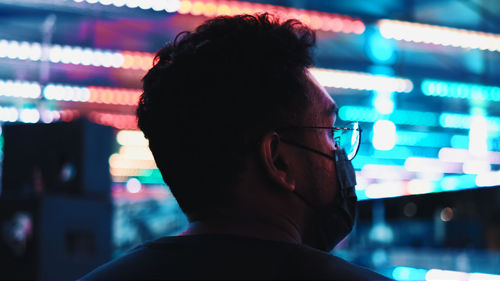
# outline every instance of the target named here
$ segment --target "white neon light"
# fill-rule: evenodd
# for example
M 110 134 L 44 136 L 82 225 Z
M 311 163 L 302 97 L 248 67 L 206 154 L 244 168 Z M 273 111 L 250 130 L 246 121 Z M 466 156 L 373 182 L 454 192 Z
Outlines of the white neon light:
M 39 98 L 41 94 L 41 88 L 39 84 L 35 82 L 16 81 L 6 80 L 0 80 L 0 96 L 5 96 L 23 98 Z
M 32 43 L 23 41 L 23 42 L 3 40 L 0 40 L 0 57 L 5 58 L 17 59 L 38 61 L 41 57 L 42 51 L 41 45 L 38 43 Z
M 434 184 L 433 182 L 429 180 L 419 179 L 413 179 L 408 182 L 407 189 L 408 193 L 413 195 L 418 194 L 424 194 L 432 192 L 434 189 Z
M 463 173 L 468 174 L 479 174 L 488 172 L 491 170 L 491 166 L 489 162 L 481 160 L 466 160 L 463 165 Z
M 440 159 L 435 158 L 413 157 L 408 157 L 405 161 L 404 167 L 405 167 L 407 171 L 415 172 L 430 173 L 462 173 L 462 167 L 461 163 L 453 163 L 441 161 Z
M 386 38 L 390 38 L 403 41 L 423 43 L 466 48 L 494 51 L 500 51 L 500 35 L 492 33 L 480 32 L 462 29 L 452 28 L 425 24 L 415 23 L 393 20 L 380 20 L 378 23 L 381 35 Z
M 347 71 L 316 68 L 308 69 L 311 73 L 323 86 L 328 87 L 363 90 L 371 90 L 385 92 L 403 92 L 407 93 L 412 91 L 413 87 L 413 83 L 409 79 L 390 77 L 379 75 L 375 75 L 366 73 Z
M 365 192 L 366 197 L 373 199 L 380 198 L 396 197 L 404 195 L 404 184 L 400 181 L 386 181 L 388 182 L 370 184 L 366 187 Z
M 393 122 L 388 120 L 379 120 L 375 122 L 373 129 L 373 137 L 372 142 L 374 147 L 378 150 L 391 150 L 395 145 L 397 139 L 396 128 Z
M 485 155 L 487 152 L 488 127 L 486 117 L 479 115 L 473 115 L 470 120 L 469 139 L 469 150 L 472 155 L 479 156 Z
M 488 162 L 492 164 L 500 164 L 500 152 L 494 151 L 490 151 L 486 153 L 486 155 L 479 157 L 470 153 L 470 151 L 466 149 L 444 147 L 440 149 L 438 155 L 439 159 L 445 162 L 450 162 L 463 163 L 470 160 L 483 160 Z
M 78 64 L 83 65 L 87 65 L 118 68 L 122 66 L 124 62 L 124 57 L 120 52 L 112 51 L 107 51 L 95 49 L 76 47 L 69 46 L 51 45 L 49 52 L 49 61 L 55 63 Z
M 1 107 L 0 105 L 0 121 L 13 122 L 17 121 L 18 119 L 19 114 L 17 109 L 13 107 Z
M 141 131 L 127 130 L 122 130 L 117 133 L 117 141 L 120 145 L 127 146 L 148 146 L 148 141 L 144 136 L 144 135 Z
M 360 175 L 363 178 L 377 179 L 392 180 L 406 180 L 411 179 L 413 175 L 403 168 L 405 167 L 393 165 L 369 164 L 365 164 L 362 169 Z
M 476 176 L 476 185 L 479 186 L 496 186 L 500 185 L 500 171 L 494 171 L 496 172 L 480 173 Z
M 145 10 L 151 9 L 156 11 L 160 11 L 164 10 L 170 13 L 176 12 L 180 7 L 180 0 L 74 0 L 74 2 L 86 2 L 92 4 L 98 3 L 104 5 L 112 5 L 116 7 L 122 7 L 124 6 L 130 8 L 139 8 Z
M 40 114 L 38 110 L 36 109 L 31 109 L 27 108 L 21 110 L 19 116 L 20 121 L 26 123 L 37 123 L 40 119 Z
M 46 99 L 51 100 L 70 101 L 81 102 L 85 102 L 89 100 L 90 96 L 90 90 L 86 87 L 77 87 L 73 86 L 49 84 L 44 87 L 43 91 L 43 95 Z

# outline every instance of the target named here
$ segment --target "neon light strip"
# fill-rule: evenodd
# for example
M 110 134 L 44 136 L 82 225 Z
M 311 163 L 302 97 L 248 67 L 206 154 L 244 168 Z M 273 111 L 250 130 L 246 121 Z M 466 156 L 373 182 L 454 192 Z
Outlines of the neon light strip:
M 444 147 L 439 150 L 438 156 L 440 160 L 447 162 L 463 163 L 472 160 L 485 160 L 492 164 L 500 164 L 500 152 L 494 151 L 490 151 L 485 154 L 484 157 L 479 157 L 473 154 L 471 154 L 469 150 L 465 149 L 460 149 L 454 148 Z
M 436 269 L 426 269 L 403 266 L 398 266 L 393 269 L 392 273 L 392 277 L 396 280 L 420 280 L 433 281 L 437 280 L 464 281 L 489 280 L 493 281 L 500 280 L 500 275 L 489 274 L 481 273 L 470 273 L 455 271 Z
M 500 51 L 500 35 L 491 33 L 482 32 L 424 24 L 407 22 L 394 20 L 384 20 L 379 20 L 377 24 L 383 37 L 406 41 L 456 47 L 495 51 Z
M 146 70 L 151 68 L 153 60 L 154 54 L 145 52 L 117 51 L 103 50 L 70 46 L 53 45 L 48 48 L 47 60 L 53 63 L 59 63 L 80 65 L 89 66 L 118 68 L 140 70 Z M 0 40 L 0 58 L 4 58 L 26 60 L 38 61 L 42 60 L 42 48 L 40 44 L 35 42 L 24 42 Z
M 412 91 L 413 87 L 413 83 L 409 79 L 397 78 L 358 72 L 313 68 L 309 70 L 322 86 L 329 87 L 363 90 L 371 90 L 385 92 L 402 92 L 407 93 Z
M 120 105 L 129 105 L 134 106 L 138 104 L 139 97 L 141 94 L 141 90 L 104 87 L 91 86 L 87 87 L 79 87 L 63 85 L 47 84 L 43 90 L 43 95 L 46 99 L 51 100 L 96 103 Z
M 438 118 L 439 114 L 432 112 L 427 112 L 407 110 L 395 110 L 390 116 L 389 114 L 389 119 L 396 124 L 407 125 L 439 126 Z M 349 121 L 369 122 L 373 123 L 379 120 L 385 119 L 385 115 L 380 114 L 376 109 L 370 107 L 354 106 L 342 106 L 339 110 L 339 116 L 342 120 Z
M 439 122 L 441 126 L 447 128 L 451 128 L 470 129 L 471 119 L 470 115 L 454 113 L 442 113 L 439 117 Z M 486 118 L 487 126 L 489 131 L 500 131 L 500 117 L 490 117 L 492 116 Z
M 477 84 L 473 84 L 453 82 L 435 80 L 429 79 L 424 79 L 421 85 L 421 89 L 424 95 L 430 96 L 447 97 L 478 100 L 496 101 L 500 101 L 500 87 L 488 86 L 481 85 Z
M 97 3 L 105 5 L 113 5 L 119 7 L 125 6 L 131 8 L 152 9 L 156 11 L 165 11 L 171 13 L 176 11 L 180 14 L 187 14 L 197 16 L 211 17 L 225 15 L 252 14 L 265 12 L 269 12 L 277 15 L 281 20 L 294 19 L 298 19 L 311 28 L 317 30 L 358 34 L 362 34 L 365 29 L 365 25 L 361 20 L 347 16 L 330 13 L 306 10 L 267 4 L 239 1 L 193 1 L 187 0 L 181 1 L 177 0 L 155 1 L 115 0 L 84 0 L 89 3 Z M 76 2 L 83 2 L 83 0 L 73 0 Z
M 407 171 L 414 172 L 442 173 L 463 173 L 462 167 L 462 163 L 445 162 L 439 159 L 435 158 L 411 157 L 406 159 L 404 166 Z
M 171 13 L 175 12 L 179 9 L 180 5 L 179 0 L 173 0 L 153 1 L 123 0 L 84 0 L 86 2 L 91 4 L 98 3 L 104 5 L 112 5 L 116 7 L 122 7 L 124 6 L 130 8 L 139 8 L 145 10 L 151 9 L 155 11 L 165 11 Z M 85 2 L 83 0 L 74 0 L 74 2 Z
M 366 178 L 362 175 L 356 175 L 360 182 L 364 182 L 369 183 L 365 186 L 356 186 L 356 192 L 359 200 L 363 200 L 396 197 L 412 195 L 445 192 L 499 186 L 500 171 L 494 172 L 487 172 L 476 175 L 471 175 L 467 174 L 452 176 L 445 176 L 437 180 L 422 178 L 415 178 L 408 181 L 372 179 L 373 178 Z
M 30 98 L 35 99 L 40 97 L 41 93 L 41 88 L 39 84 L 35 82 L 18 81 L 6 80 L 0 80 L 0 96 L 14 97 L 19 98 Z
M 439 126 L 447 128 L 454 128 L 469 129 L 471 116 L 470 115 L 453 113 L 441 113 L 427 112 L 411 110 L 396 110 L 389 116 L 389 120 L 396 124 L 407 125 Z M 339 116 L 342 120 L 349 121 L 370 122 L 372 123 L 387 117 L 381 114 L 375 109 L 370 107 L 354 106 L 342 106 L 339 110 Z M 489 131 L 500 131 L 500 117 L 486 117 Z

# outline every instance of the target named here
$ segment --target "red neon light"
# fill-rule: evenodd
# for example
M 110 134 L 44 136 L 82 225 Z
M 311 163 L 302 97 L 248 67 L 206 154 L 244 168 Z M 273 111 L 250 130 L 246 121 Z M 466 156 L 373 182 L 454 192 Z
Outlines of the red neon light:
M 307 25 L 312 29 L 326 31 L 347 33 L 362 34 L 365 29 L 364 23 L 359 19 L 341 15 L 330 13 L 306 10 L 267 4 L 254 3 L 239 1 L 199 1 L 183 0 L 177 13 L 184 14 L 190 14 L 196 16 L 203 16 L 210 17 L 224 15 L 250 14 L 268 12 L 275 14 L 280 18 L 285 20 L 290 19 L 297 19 Z

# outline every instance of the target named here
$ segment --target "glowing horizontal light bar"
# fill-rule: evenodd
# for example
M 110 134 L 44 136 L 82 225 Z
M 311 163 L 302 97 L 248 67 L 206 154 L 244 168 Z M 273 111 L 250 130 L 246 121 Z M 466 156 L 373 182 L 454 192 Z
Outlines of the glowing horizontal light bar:
M 451 128 L 470 129 L 471 120 L 471 116 L 466 114 L 450 113 L 442 113 L 439 117 L 439 122 L 442 127 Z M 500 131 L 500 117 L 495 117 L 490 116 L 486 117 L 487 129 L 490 131 Z
M 455 271 L 436 269 L 429 269 L 416 268 L 404 266 L 399 266 L 394 268 L 392 272 L 392 277 L 396 280 L 421 280 L 432 281 L 436 280 L 465 281 L 490 280 L 500 280 L 500 275 L 480 273 L 470 273 Z
M 463 83 L 425 79 L 421 85 L 421 89 L 424 95 L 430 96 L 447 97 L 478 100 L 496 101 L 500 101 L 500 87 Z
M 39 61 L 40 60 L 47 60 L 53 63 L 59 63 L 91 66 L 143 70 L 151 68 L 153 60 L 154 54 L 145 52 L 123 51 L 116 51 L 93 49 L 84 47 L 70 46 L 52 45 L 48 47 L 48 54 L 46 58 L 42 57 L 42 48 L 40 44 L 35 42 L 24 42 L 0 40 L 0 58 L 4 58 Z
M 500 35 L 492 33 L 480 32 L 462 29 L 452 28 L 425 24 L 415 23 L 393 20 L 384 20 L 379 20 L 378 25 L 382 37 L 405 41 L 457 47 L 494 51 L 500 51 Z
M 413 83 L 409 79 L 397 78 L 358 72 L 335 70 L 327 69 L 313 68 L 309 70 L 322 86 L 328 87 L 363 90 L 371 90 L 385 92 L 403 92 L 407 93 L 412 91 L 413 87 Z
M 0 106 L 0 121 L 13 122 L 17 121 L 19 116 L 19 114 L 18 110 L 14 107 L 4 107 Z
M 361 34 L 365 31 L 365 24 L 360 20 L 347 16 L 330 13 L 306 10 L 267 4 L 239 1 L 197 1 L 185 0 L 181 1 L 177 0 L 151 1 L 123 0 L 85 0 L 88 3 L 99 3 L 105 5 L 113 5 L 119 7 L 125 6 L 131 8 L 152 9 L 156 11 L 165 11 L 171 13 L 176 11 L 180 14 L 188 14 L 196 16 L 200 16 L 211 17 L 225 15 L 250 14 L 268 12 L 277 15 L 281 20 L 294 19 L 298 19 L 313 29 L 326 31 L 337 32 Z M 76 2 L 83 2 L 84 0 L 74 0 Z
M 121 105 L 137 105 L 142 90 L 105 87 L 90 86 L 88 87 L 82 87 L 48 84 L 43 88 L 43 95 L 46 99 L 51 100 L 97 103 Z
M 407 125 L 414 125 L 435 126 L 439 126 L 438 119 L 439 115 L 437 113 L 408 110 L 395 110 L 390 116 L 389 114 L 389 119 L 396 124 Z M 349 121 L 370 122 L 374 122 L 378 120 L 385 119 L 385 115 L 380 114 L 375 108 L 366 107 L 358 106 L 342 106 L 339 110 L 339 117 L 343 120 Z
M 148 141 L 144 136 L 144 134 L 140 131 L 126 130 L 122 130 L 117 133 L 117 141 L 120 145 L 127 146 L 148 146 Z
M 406 160 L 404 165 L 407 171 L 416 172 L 427 172 L 450 173 L 462 173 L 462 163 L 445 162 L 440 160 L 441 159 L 433 158 L 414 157 L 410 157 L 406 159 Z
M 488 280 L 493 281 L 500 280 L 500 275 L 489 274 L 479 273 L 470 273 L 455 271 L 436 269 L 431 269 L 426 273 L 425 278 L 426 281 L 450 280 L 451 281 L 465 281 Z
M 470 150 L 455 148 L 444 147 L 439 150 L 438 156 L 440 160 L 446 162 L 450 162 L 463 163 L 470 160 L 485 160 L 492 164 L 500 164 L 500 152 L 494 151 L 490 151 L 485 154 L 484 157 L 477 156 L 468 151 Z
M 154 160 L 153 156 L 149 148 L 148 147 L 128 146 L 122 146 L 119 151 L 119 155 L 124 158 L 134 160 Z
M 450 146 L 450 135 L 443 133 L 429 132 L 407 131 L 398 130 L 397 134 L 397 138 L 396 145 L 414 146 L 435 147 Z
M 492 172 L 480 173 L 478 174 L 475 181 L 477 186 L 485 187 L 492 186 L 500 186 L 500 171 L 494 171 L 496 172 Z
M 90 120 L 96 123 L 107 126 L 111 126 L 118 129 L 123 130 L 138 130 L 137 123 L 137 116 L 130 114 L 119 114 L 100 112 L 96 112 L 92 111 L 87 115 Z
M 388 181 L 381 183 L 373 183 L 368 185 L 364 191 L 365 196 L 371 199 L 386 198 L 397 197 L 407 195 L 409 195 L 405 193 L 405 184 L 401 181 Z
M 361 172 L 361 176 L 364 178 L 376 179 L 393 180 L 407 180 L 412 178 L 413 174 L 408 172 L 403 166 L 391 165 L 371 164 L 367 164 L 362 168 Z
M 111 168 L 132 169 L 153 169 L 157 168 L 156 165 L 155 161 L 153 159 L 143 160 L 133 159 L 129 159 L 125 157 L 123 157 L 119 154 L 112 154 L 109 159 L 109 163 Z
M 149 0 L 150 1 L 144 0 L 140 1 L 136 0 L 74 0 L 74 2 L 85 2 L 93 4 L 98 3 L 104 5 L 112 5 L 116 7 L 122 7 L 124 6 L 130 8 L 139 8 L 145 10 L 151 9 L 155 11 L 165 11 L 170 13 L 174 12 L 178 10 L 180 6 L 180 0 L 165 0 L 161 1 L 157 0 L 153 1 Z
M 4 80 L 0 80 L 0 96 L 14 97 L 23 98 L 31 98 L 35 99 L 40 97 L 41 93 L 41 88 L 39 84 L 35 82 L 18 81 Z

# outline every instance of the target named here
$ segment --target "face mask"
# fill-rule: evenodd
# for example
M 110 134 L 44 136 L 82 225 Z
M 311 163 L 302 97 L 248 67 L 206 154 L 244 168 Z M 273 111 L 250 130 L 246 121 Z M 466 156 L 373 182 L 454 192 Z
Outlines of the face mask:
M 293 192 L 315 211 L 313 220 L 314 226 L 310 232 L 304 234 L 303 243 L 307 245 L 320 250 L 329 252 L 344 238 L 351 232 L 354 224 L 356 213 L 356 204 L 357 198 L 355 192 L 356 179 L 354 169 L 344 150 L 334 150 L 334 158 L 328 157 L 330 159 L 335 161 L 339 190 L 335 200 L 322 207 L 316 207 L 310 204 L 300 193 Z

